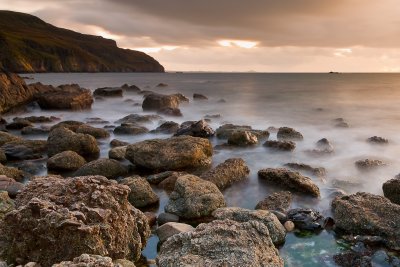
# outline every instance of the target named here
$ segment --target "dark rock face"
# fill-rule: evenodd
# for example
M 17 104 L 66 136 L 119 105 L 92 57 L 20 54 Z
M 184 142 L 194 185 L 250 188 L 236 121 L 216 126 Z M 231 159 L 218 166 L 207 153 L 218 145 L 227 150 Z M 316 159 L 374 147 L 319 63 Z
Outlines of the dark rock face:
M 350 234 L 357 235 L 366 235 L 379 236 L 383 238 L 386 246 L 395 250 L 400 250 L 400 205 L 394 204 L 388 199 L 384 197 L 362 192 L 358 192 L 358 193 L 346 196 L 336 197 L 332 203 L 332 209 L 335 221 L 335 226 L 338 231 L 343 231 Z
M 1 148 L 6 155 L 8 160 L 21 160 L 38 159 L 43 157 L 47 150 L 47 142 L 43 140 L 22 140 L 18 141 L 14 141 L 4 144 Z
M 304 176 L 297 172 L 293 172 L 283 168 L 266 168 L 268 169 L 263 169 L 258 172 L 258 177 L 274 184 L 284 187 L 293 192 L 303 193 L 315 197 L 320 197 L 320 192 L 318 186 L 314 184 L 310 178 Z
M 215 132 L 208 124 L 205 120 L 199 120 L 201 121 L 194 122 L 188 125 L 184 124 L 183 123 L 174 136 L 187 135 L 195 137 L 200 137 L 207 138 L 212 136 L 216 133 Z
M 93 136 L 85 134 L 77 134 L 72 131 L 62 127 L 55 129 L 51 131 L 47 140 L 48 154 L 50 157 L 61 152 L 66 151 L 73 151 L 86 158 L 97 157 L 99 154 L 100 150 L 97 144 L 96 140 Z
M 114 179 L 128 174 L 128 169 L 119 162 L 115 160 L 103 158 L 93 161 L 87 163 L 81 167 L 75 172 L 74 176 L 102 175 L 110 179 Z
M 75 110 L 90 109 L 93 102 L 93 98 L 90 90 L 82 88 L 79 85 L 73 84 L 69 85 L 62 85 L 58 87 L 37 95 L 37 101 L 39 105 L 42 109 L 58 109 Z
M 130 144 L 127 142 L 115 139 L 114 139 L 110 142 L 110 146 L 113 147 L 115 147 L 126 146 Z
M 102 87 L 104 88 L 99 88 L 94 91 L 93 94 L 94 96 L 111 97 L 123 97 L 123 90 L 122 88 L 114 87 L 116 88 L 106 87 Z
M 209 181 L 215 184 L 221 190 L 225 189 L 234 183 L 242 180 L 248 177 L 250 171 L 244 160 L 240 158 L 231 158 L 220 164 L 211 170 L 207 172 L 202 174 L 200 177 L 205 180 Z
M 206 139 L 188 136 L 181 136 L 167 139 L 153 139 L 144 141 L 129 145 L 126 152 L 126 158 L 136 165 L 148 169 L 156 171 L 171 170 L 180 170 L 197 168 L 210 166 L 211 162 L 211 158 L 213 151 L 210 141 Z
M 6 129 L 11 130 L 20 130 L 25 127 L 31 126 L 33 125 L 30 121 L 21 119 L 8 123 L 6 126 Z
M 11 72 L 126 72 L 164 72 L 164 68 L 153 58 L 142 52 L 126 49 L 118 48 L 115 41 L 98 36 L 82 34 L 69 30 L 53 26 L 32 15 L 17 12 L 7 11 L 1 11 L 0 18 L 0 27 L 2 30 L 2 44 L 0 56 L 1 67 Z
M 50 127 L 44 126 L 36 127 L 28 126 L 21 129 L 21 134 L 24 135 L 44 135 L 49 133 L 50 131 Z
M 286 140 L 299 141 L 303 140 L 303 135 L 299 132 L 292 128 L 288 127 L 280 127 L 277 134 L 277 138 L 280 140 Z
M 175 134 L 178 130 L 180 127 L 181 126 L 177 123 L 172 121 L 168 121 L 163 123 L 154 130 L 151 131 L 151 133 L 156 133 L 171 134 Z
M 57 154 L 49 158 L 47 162 L 47 167 L 49 170 L 64 171 L 74 171 L 78 169 L 83 166 L 86 162 L 86 160 L 81 156 L 77 153 L 73 151 L 64 151 L 62 152 Z
M 131 190 L 128 197 L 129 202 L 136 208 L 141 208 L 159 203 L 159 198 L 155 192 L 152 189 L 149 183 L 146 179 L 139 176 L 135 176 L 133 177 L 129 177 L 124 179 L 119 182 L 122 184 L 128 186 Z
M 226 206 L 224 198 L 222 194 L 218 189 L 216 185 L 208 181 L 203 180 L 196 176 L 192 175 L 179 176 L 176 182 L 174 191 L 171 193 L 169 202 L 165 207 L 165 211 L 169 213 L 175 214 L 184 219 L 192 219 L 210 216 L 212 212 L 218 208 Z
M 146 96 L 142 104 L 143 111 L 144 110 L 153 111 L 163 110 L 161 109 L 170 108 L 174 109 L 179 108 L 179 103 L 188 101 L 188 99 L 182 95 L 181 94 L 165 95 L 153 93 Z
M 286 234 L 285 229 L 274 214 L 268 211 L 264 210 L 249 210 L 241 208 L 235 207 L 228 207 L 226 208 L 220 208 L 213 212 L 213 217 L 218 220 L 225 220 L 227 219 L 239 222 L 257 221 L 264 224 L 268 228 L 271 240 L 275 245 L 279 245 L 284 243 Z
M 400 179 L 391 179 L 383 184 L 382 188 L 384 193 L 384 196 L 394 203 L 400 205 Z
M 264 224 L 254 221 L 241 223 L 229 220 L 217 220 L 207 224 L 201 224 L 193 231 L 183 233 L 173 236 L 163 243 L 156 261 L 158 266 L 162 267 L 169 266 L 254 266 L 277 267 L 283 267 L 283 260 L 279 257 L 279 253 L 274 246 L 269 235 L 268 229 Z
M 297 209 L 293 209 L 288 211 L 287 215 L 287 219 L 293 222 L 298 229 L 302 230 L 315 231 L 322 230 L 323 226 L 324 217 L 317 211 L 310 209 L 303 209 L 299 208 Z
M 140 256 L 141 250 L 145 245 L 150 234 L 146 216 L 141 212 L 130 205 L 128 201 L 129 188 L 111 181 L 101 176 L 90 176 L 71 179 L 61 179 L 57 177 L 47 177 L 37 178 L 29 183 L 17 197 L 15 210 L 7 214 L 4 219 L 5 223 L 0 226 L 1 256 L 13 264 L 18 257 L 22 263 L 33 261 L 45 266 L 50 266 L 55 263 L 71 259 L 85 253 L 107 256 L 115 259 L 124 258 L 130 258 L 136 261 Z
M 276 192 L 268 196 L 263 200 L 258 203 L 255 208 L 255 209 L 268 210 L 275 210 L 281 212 L 286 213 L 290 207 L 292 200 L 292 194 L 288 191 L 279 191 L 281 192 Z
M 269 136 L 269 132 L 267 131 L 251 129 L 253 128 L 250 126 L 245 126 L 230 124 L 225 124 L 221 126 L 216 130 L 216 136 L 221 139 L 229 139 L 229 138 L 232 134 L 233 133 L 239 131 L 246 131 L 250 132 L 254 135 L 259 139 L 267 139 Z
M 326 175 L 326 169 L 322 167 L 315 167 L 315 168 L 309 165 L 301 163 L 288 163 L 284 165 L 293 170 L 304 172 L 311 175 L 318 177 L 325 177 Z
M 382 167 L 388 165 L 384 162 L 380 160 L 376 159 L 366 159 L 364 160 L 359 160 L 355 162 L 356 167 L 360 170 L 363 171 L 370 171 L 380 167 Z
M 193 99 L 196 100 L 207 100 L 209 99 L 205 96 L 201 94 L 195 93 L 193 95 Z
M 282 141 L 268 140 L 262 145 L 264 146 L 274 150 L 281 151 L 291 151 L 295 150 L 296 146 L 296 144 L 292 141 Z
M 368 137 L 367 142 L 368 142 L 372 144 L 378 144 L 382 145 L 390 143 L 389 142 L 389 140 L 385 138 L 376 136 L 373 136 L 369 138 Z

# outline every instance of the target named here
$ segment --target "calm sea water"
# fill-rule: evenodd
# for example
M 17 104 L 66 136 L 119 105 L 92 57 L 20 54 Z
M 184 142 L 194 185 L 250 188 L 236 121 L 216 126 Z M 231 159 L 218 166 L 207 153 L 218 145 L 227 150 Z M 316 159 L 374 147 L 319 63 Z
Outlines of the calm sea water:
M 268 74 L 250 73 L 246 74 L 220 73 L 161 73 L 157 74 L 117 73 L 97 73 L 95 74 L 42 74 L 30 75 L 35 79 L 27 81 L 55 85 L 74 83 L 93 90 L 99 87 L 112 86 L 119 86 L 125 83 L 137 85 L 142 89 L 166 94 L 180 92 L 191 98 L 194 92 L 208 96 L 209 101 L 191 101 L 181 107 L 184 116 L 180 118 L 164 118 L 178 122 L 201 119 L 206 115 L 220 114 L 221 118 L 212 120 L 211 125 L 214 129 L 225 123 L 249 125 L 256 129 L 266 129 L 271 126 L 277 127 L 286 126 L 292 127 L 304 134 L 304 141 L 298 142 L 296 150 L 292 153 L 280 153 L 272 152 L 261 146 L 242 149 L 217 151 L 213 157 L 214 166 L 230 157 L 240 157 L 245 159 L 251 170 L 250 179 L 243 183 L 235 185 L 223 192 L 229 206 L 238 206 L 253 209 L 256 203 L 275 190 L 257 179 L 257 170 L 268 167 L 280 167 L 289 162 L 305 163 L 313 166 L 326 168 L 327 176 L 325 180 L 310 176 L 321 189 L 321 199 L 317 201 L 304 198 L 296 198 L 293 207 L 311 207 L 320 211 L 326 216 L 330 215 L 330 194 L 335 189 L 331 182 L 335 179 L 361 183 L 357 186 L 340 188 L 348 192 L 364 191 L 382 195 L 381 184 L 400 172 L 400 104 L 400 74 Z M 335 266 L 332 260 L 332 255 L 344 249 L 335 238 L 333 234 L 324 231 L 320 234 L 304 237 L 298 237 L 293 234 L 289 234 L 285 245 L 280 250 L 287 266 Z M 32 110 L 31 115 L 54 115 L 66 120 L 70 119 L 84 121 L 88 118 L 99 117 L 112 123 L 128 114 L 143 113 L 140 105 L 143 99 L 141 94 L 125 94 L 123 98 L 113 98 L 95 102 L 91 110 L 82 112 L 61 112 Z M 311 157 L 306 150 L 315 148 L 315 142 L 322 138 L 330 140 L 335 148 L 335 154 L 325 157 Z M 358 171 L 354 164 L 356 160 L 368 158 L 385 160 L 389 166 L 367 173 Z M 365 139 L 375 135 L 390 139 L 390 145 L 378 146 L 367 143 Z M 144 252 L 145 257 L 155 259 L 157 238 L 153 236 Z M 149 138 L 168 136 L 148 134 L 143 136 L 115 137 L 132 143 Z M 334 118 L 343 118 L 351 126 L 348 128 L 336 128 Z M 101 140 L 102 156 L 107 158 L 111 136 L 110 140 Z M 156 189 L 162 199 L 158 213 L 162 212 L 168 198 L 164 192 Z M 382 261 L 376 260 L 376 266 L 389 266 Z M 158 127 L 158 122 L 146 125 L 151 129 Z M 168 87 L 155 87 L 160 82 L 168 84 Z M 224 141 L 212 139 L 214 146 Z M 217 103 L 220 98 L 226 99 L 226 103 Z M 270 139 L 276 139 L 276 134 L 272 133 Z

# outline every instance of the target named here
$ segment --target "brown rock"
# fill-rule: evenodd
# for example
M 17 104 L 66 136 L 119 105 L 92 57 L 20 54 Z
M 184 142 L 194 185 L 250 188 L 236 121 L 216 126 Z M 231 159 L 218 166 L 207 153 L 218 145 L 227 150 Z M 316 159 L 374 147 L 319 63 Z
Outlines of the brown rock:
M 86 162 L 86 160 L 81 156 L 75 152 L 73 151 L 64 151 L 62 152 L 57 154 L 49 158 L 47 162 L 47 167 L 49 170 L 66 171 L 74 171 L 78 169 L 83 166 Z
M 273 193 L 265 198 L 265 199 L 261 201 L 256 205 L 255 209 L 270 210 L 274 210 L 286 213 L 290 207 L 292 200 L 292 194 L 288 191 L 279 191 L 281 192 L 277 192 Z

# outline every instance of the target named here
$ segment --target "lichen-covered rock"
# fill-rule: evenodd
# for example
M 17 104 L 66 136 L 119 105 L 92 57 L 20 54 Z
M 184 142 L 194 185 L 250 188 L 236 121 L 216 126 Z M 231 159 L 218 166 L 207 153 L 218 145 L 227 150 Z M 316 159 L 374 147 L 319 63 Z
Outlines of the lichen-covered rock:
M 150 230 L 145 215 L 130 204 L 128 200 L 129 188 L 101 176 L 76 177 L 72 179 L 64 179 L 48 176 L 50 177 L 39 177 L 31 181 L 18 196 L 16 202 L 16 209 L 6 215 L 0 229 L 1 256 L 12 263 L 18 258 L 23 263 L 30 261 L 38 262 L 43 266 L 49 266 L 58 262 L 69 260 L 84 253 L 110 257 L 114 259 L 125 258 L 136 260 L 140 257 L 141 250 L 145 245 L 150 234 Z
M 15 206 L 14 202 L 10 198 L 7 192 L 5 191 L 0 191 L 0 224 L 1 222 L 1 221 L 5 215 L 6 214 L 11 211 L 14 210 Z
M 100 150 L 96 140 L 93 136 L 86 134 L 77 134 L 72 131 L 62 127 L 58 127 L 51 131 L 47 140 L 48 154 L 50 157 L 61 152 L 66 151 L 73 151 L 86 158 L 94 158 L 98 157 Z
M 90 90 L 82 88 L 76 84 L 69 85 L 61 85 L 57 88 L 53 88 L 47 92 L 43 93 L 37 95 L 37 101 L 39 105 L 42 109 L 68 109 L 75 110 L 90 109 L 93 102 L 93 98 Z
M 110 179 L 114 179 L 128 174 L 128 169 L 118 161 L 111 159 L 103 158 L 93 161 L 89 162 L 84 165 L 77 170 L 74 174 L 75 176 L 79 176 L 98 175 L 104 176 Z
M 363 192 L 359 192 L 355 194 L 337 197 L 332 201 L 332 209 L 335 221 L 336 230 L 340 230 L 353 235 L 366 235 L 379 236 L 384 238 L 385 244 L 390 248 L 396 250 L 400 250 L 400 205 L 394 204 L 388 199 L 384 197 Z
M 0 147 L 6 155 L 8 160 L 21 160 L 38 159 L 43 157 L 47 150 L 47 142 L 44 140 L 20 140 L 16 141 L 12 141 L 5 144 Z
M 0 175 L 0 191 L 4 191 L 8 193 L 8 194 L 11 198 L 15 198 L 18 193 L 23 189 L 24 185 L 24 184 L 15 181 L 15 180 L 4 175 Z
M 387 198 L 392 202 L 396 204 L 400 205 L 400 179 L 394 178 L 396 179 L 392 179 L 385 182 L 382 187 L 384 195 Z
M 86 162 L 86 160 L 81 156 L 77 153 L 73 151 L 64 151 L 62 152 L 57 154 L 49 158 L 47 162 L 47 167 L 49 170 L 64 171 L 74 171 L 78 169 L 83 166 Z
M 287 211 L 290 207 L 292 200 L 292 195 L 290 191 L 281 191 L 279 192 L 275 192 L 268 196 L 263 200 L 258 203 L 255 208 L 255 209 L 268 210 L 275 210 L 281 212 L 286 213 Z
M 227 206 L 226 205 L 224 198 L 222 194 L 219 190 L 216 185 L 210 182 L 193 175 L 184 175 L 177 178 L 175 185 L 174 191 L 171 193 L 169 202 L 165 207 L 165 211 L 169 213 L 175 214 L 184 219 L 192 219 L 210 216 L 212 212 L 218 208 Z
M 200 177 L 205 180 L 212 182 L 217 185 L 217 186 L 221 191 L 236 182 L 240 181 L 248 177 L 250 171 L 244 160 L 240 158 L 231 158 L 218 165 L 214 168 L 207 172 L 202 174 Z
M 290 171 L 286 169 L 282 168 L 266 168 L 268 169 L 263 169 L 258 172 L 258 177 L 266 181 L 277 185 L 286 188 L 291 191 L 294 192 L 302 193 L 310 195 L 314 197 L 320 197 L 320 191 L 317 185 L 313 183 L 313 181 L 308 177 L 304 176 L 297 172 Z
M 181 125 L 181 126 L 176 133 L 175 136 L 186 135 L 188 135 L 196 137 L 201 137 L 205 138 L 213 136 L 215 132 L 208 124 L 205 120 L 199 120 L 201 121 L 194 122 L 188 125 Z
M 141 208 L 159 203 L 159 198 L 155 192 L 152 189 L 149 183 L 146 179 L 139 176 L 135 176 L 133 177 L 129 177 L 124 179 L 119 182 L 122 184 L 128 186 L 131 190 L 128 197 L 129 202 L 136 208 Z
M 280 257 L 278 251 L 274 246 L 269 235 L 268 228 L 263 224 L 256 221 L 252 221 L 241 223 L 229 220 L 220 221 L 220 219 L 207 224 L 201 224 L 193 231 L 175 235 L 163 243 L 156 261 L 159 267 L 174 266 L 252 266 L 275 267 L 283 267 L 284 263 Z
M 280 151 L 291 151 L 295 150 L 296 146 L 296 144 L 292 141 L 288 141 L 272 140 L 268 140 L 262 145 L 269 148 L 273 150 Z
M 168 222 L 157 228 L 156 232 L 158 237 L 159 237 L 160 242 L 162 243 L 172 236 L 180 233 L 193 231 L 195 228 L 190 225 L 182 223 L 172 222 Z
M 108 131 L 104 129 L 100 128 L 98 128 L 87 125 L 86 126 L 85 124 L 80 126 L 76 129 L 76 133 L 88 134 L 96 138 L 97 139 L 104 138 L 108 138 L 110 135 Z
M 255 135 L 249 131 L 235 131 L 230 135 L 228 139 L 228 143 L 229 145 L 238 146 L 247 146 L 254 145 L 258 143 L 258 139 L 256 135 Z
M 187 136 L 181 136 L 165 139 L 155 139 L 147 140 L 129 145 L 126 151 L 126 158 L 136 165 L 140 167 L 155 171 L 172 170 L 178 170 L 191 169 L 209 166 L 211 163 L 211 158 L 213 151 L 210 141 L 206 139 L 202 138 Z
M 303 140 L 303 135 L 299 132 L 292 128 L 288 127 L 280 127 L 277 134 L 277 138 L 280 140 L 286 140 L 299 141 Z
M 111 149 L 110 148 L 108 155 L 110 159 L 121 160 L 125 159 L 125 157 L 127 146 L 117 146 L 119 147 L 115 147 Z
M 216 130 L 216 136 L 221 139 L 229 139 L 232 133 L 239 131 L 246 131 L 250 132 L 254 135 L 259 139 L 268 138 L 269 136 L 269 131 L 251 129 L 253 128 L 250 126 L 246 126 L 230 124 L 225 124 L 221 126 Z
M 13 167 L 9 167 L 5 166 L 0 163 L 0 175 L 3 175 L 16 180 L 17 181 L 21 181 L 24 179 L 25 175 L 26 174 L 22 171 L 18 169 Z
M 65 261 L 52 265 L 52 267 L 117 267 L 117 265 L 113 263 L 112 259 L 109 257 L 105 257 L 97 255 L 96 255 L 83 254 L 78 257 L 76 257 L 71 261 Z
M 225 220 L 227 219 L 239 222 L 257 221 L 264 224 L 268 229 L 270 237 L 272 241 L 275 245 L 283 244 L 285 240 L 286 233 L 284 227 L 279 221 L 277 217 L 272 213 L 268 211 L 264 210 L 250 210 L 242 208 L 234 207 L 227 207 L 225 208 L 220 208 L 216 210 L 212 213 L 213 217 L 219 220 Z

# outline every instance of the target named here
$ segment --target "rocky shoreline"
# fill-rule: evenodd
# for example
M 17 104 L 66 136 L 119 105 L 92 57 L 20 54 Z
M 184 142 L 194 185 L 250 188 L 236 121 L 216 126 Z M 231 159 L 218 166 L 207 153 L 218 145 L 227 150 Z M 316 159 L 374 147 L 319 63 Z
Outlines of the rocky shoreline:
M 1 119 L 0 144 L 0 260 L 0 266 L 142 266 L 143 261 L 141 253 L 152 234 L 159 238 L 159 250 L 155 265 L 160 266 L 285 266 L 278 249 L 285 245 L 285 238 L 290 232 L 316 234 L 324 230 L 331 232 L 348 244 L 348 250 L 332 256 L 337 266 L 371 266 L 371 256 L 382 248 L 395 253 L 400 251 L 400 180 L 397 176 L 383 184 L 384 197 L 362 192 L 347 194 L 338 188 L 333 191 L 332 216 L 324 216 L 320 211 L 293 205 L 294 198 L 306 198 L 318 202 L 321 195 L 319 184 L 326 174 L 325 168 L 292 162 L 278 168 L 270 168 L 267 164 L 257 172 L 260 182 L 275 188 L 275 192 L 261 199 L 254 209 L 228 207 L 223 192 L 233 185 L 245 183 L 249 176 L 250 170 L 245 160 L 233 156 L 218 165 L 213 165 L 213 156 L 220 151 L 228 151 L 263 146 L 268 153 L 291 153 L 305 137 L 298 131 L 289 127 L 274 129 L 257 129 L 244 125 L 224 124 L 214 130 L 208 122 L 218 115 L 179 124 L 172 119 L 183 115 L 180 106 L 192 101 L 181 93 L 165 94 L 143 90 L 133 85 L 99 88 L 94 93 L 75 84 L 55 87 L 38 83 L 28 85 L 16 74 L 0 73 L 0 113 L 8 112 L 7 119 L 18 108 L 35 103 L 43 110 L 71 110 L 82 112 L 89 110 L 94 102 L 121 97 L 126 91 L 143 96 L 142 109 L 152 114 L 130 114 L 116 121 L 114 126 L 96 127 L 104 122 L 101 118 L 92 118 L 89 122 L 64 120 L 55 117 L 19 115 L 11 120 Z M 331 141 L 321 137 L 315 148 L 304 152 L 319 157 L 330 157 L 335 151 Z M 355 161 L 354 166 L 363 172 L 386 167 L 386 162 L 375 158 Z M 168 138 L 153 138 L 133 143 L 127 143 L 110 137 L 143 135 L 148 133 L 164 133 Z M 163 212 L 157 215 L 150 209 L 160 203 L 159 190 L 163 190 L 170 197 Z M 390 141 L 381 137 L 374 136 L 365 141 L 378 145 L 385 145 Z M 48 176 L 36 176 L 38 166 L 35 162 L 43 163 Z M 102 156 L 100 142 L 108 142 L 108 158 Z M 392 265 L 400 264 L 397 254 L 387 254 Z M 198 101 L 210 101 L 205 95 L 195 94 L 192 99 Z M 149 129 L 144 124 L 153 121 L 160 122 L 157 128 Z M 211 138 L 223 140 L 223 144 L 213 147 Z M 47 136 L 47 140 L 34 140 L 35 135 Z M 273 131 L 278 140 L 269 140 Z

